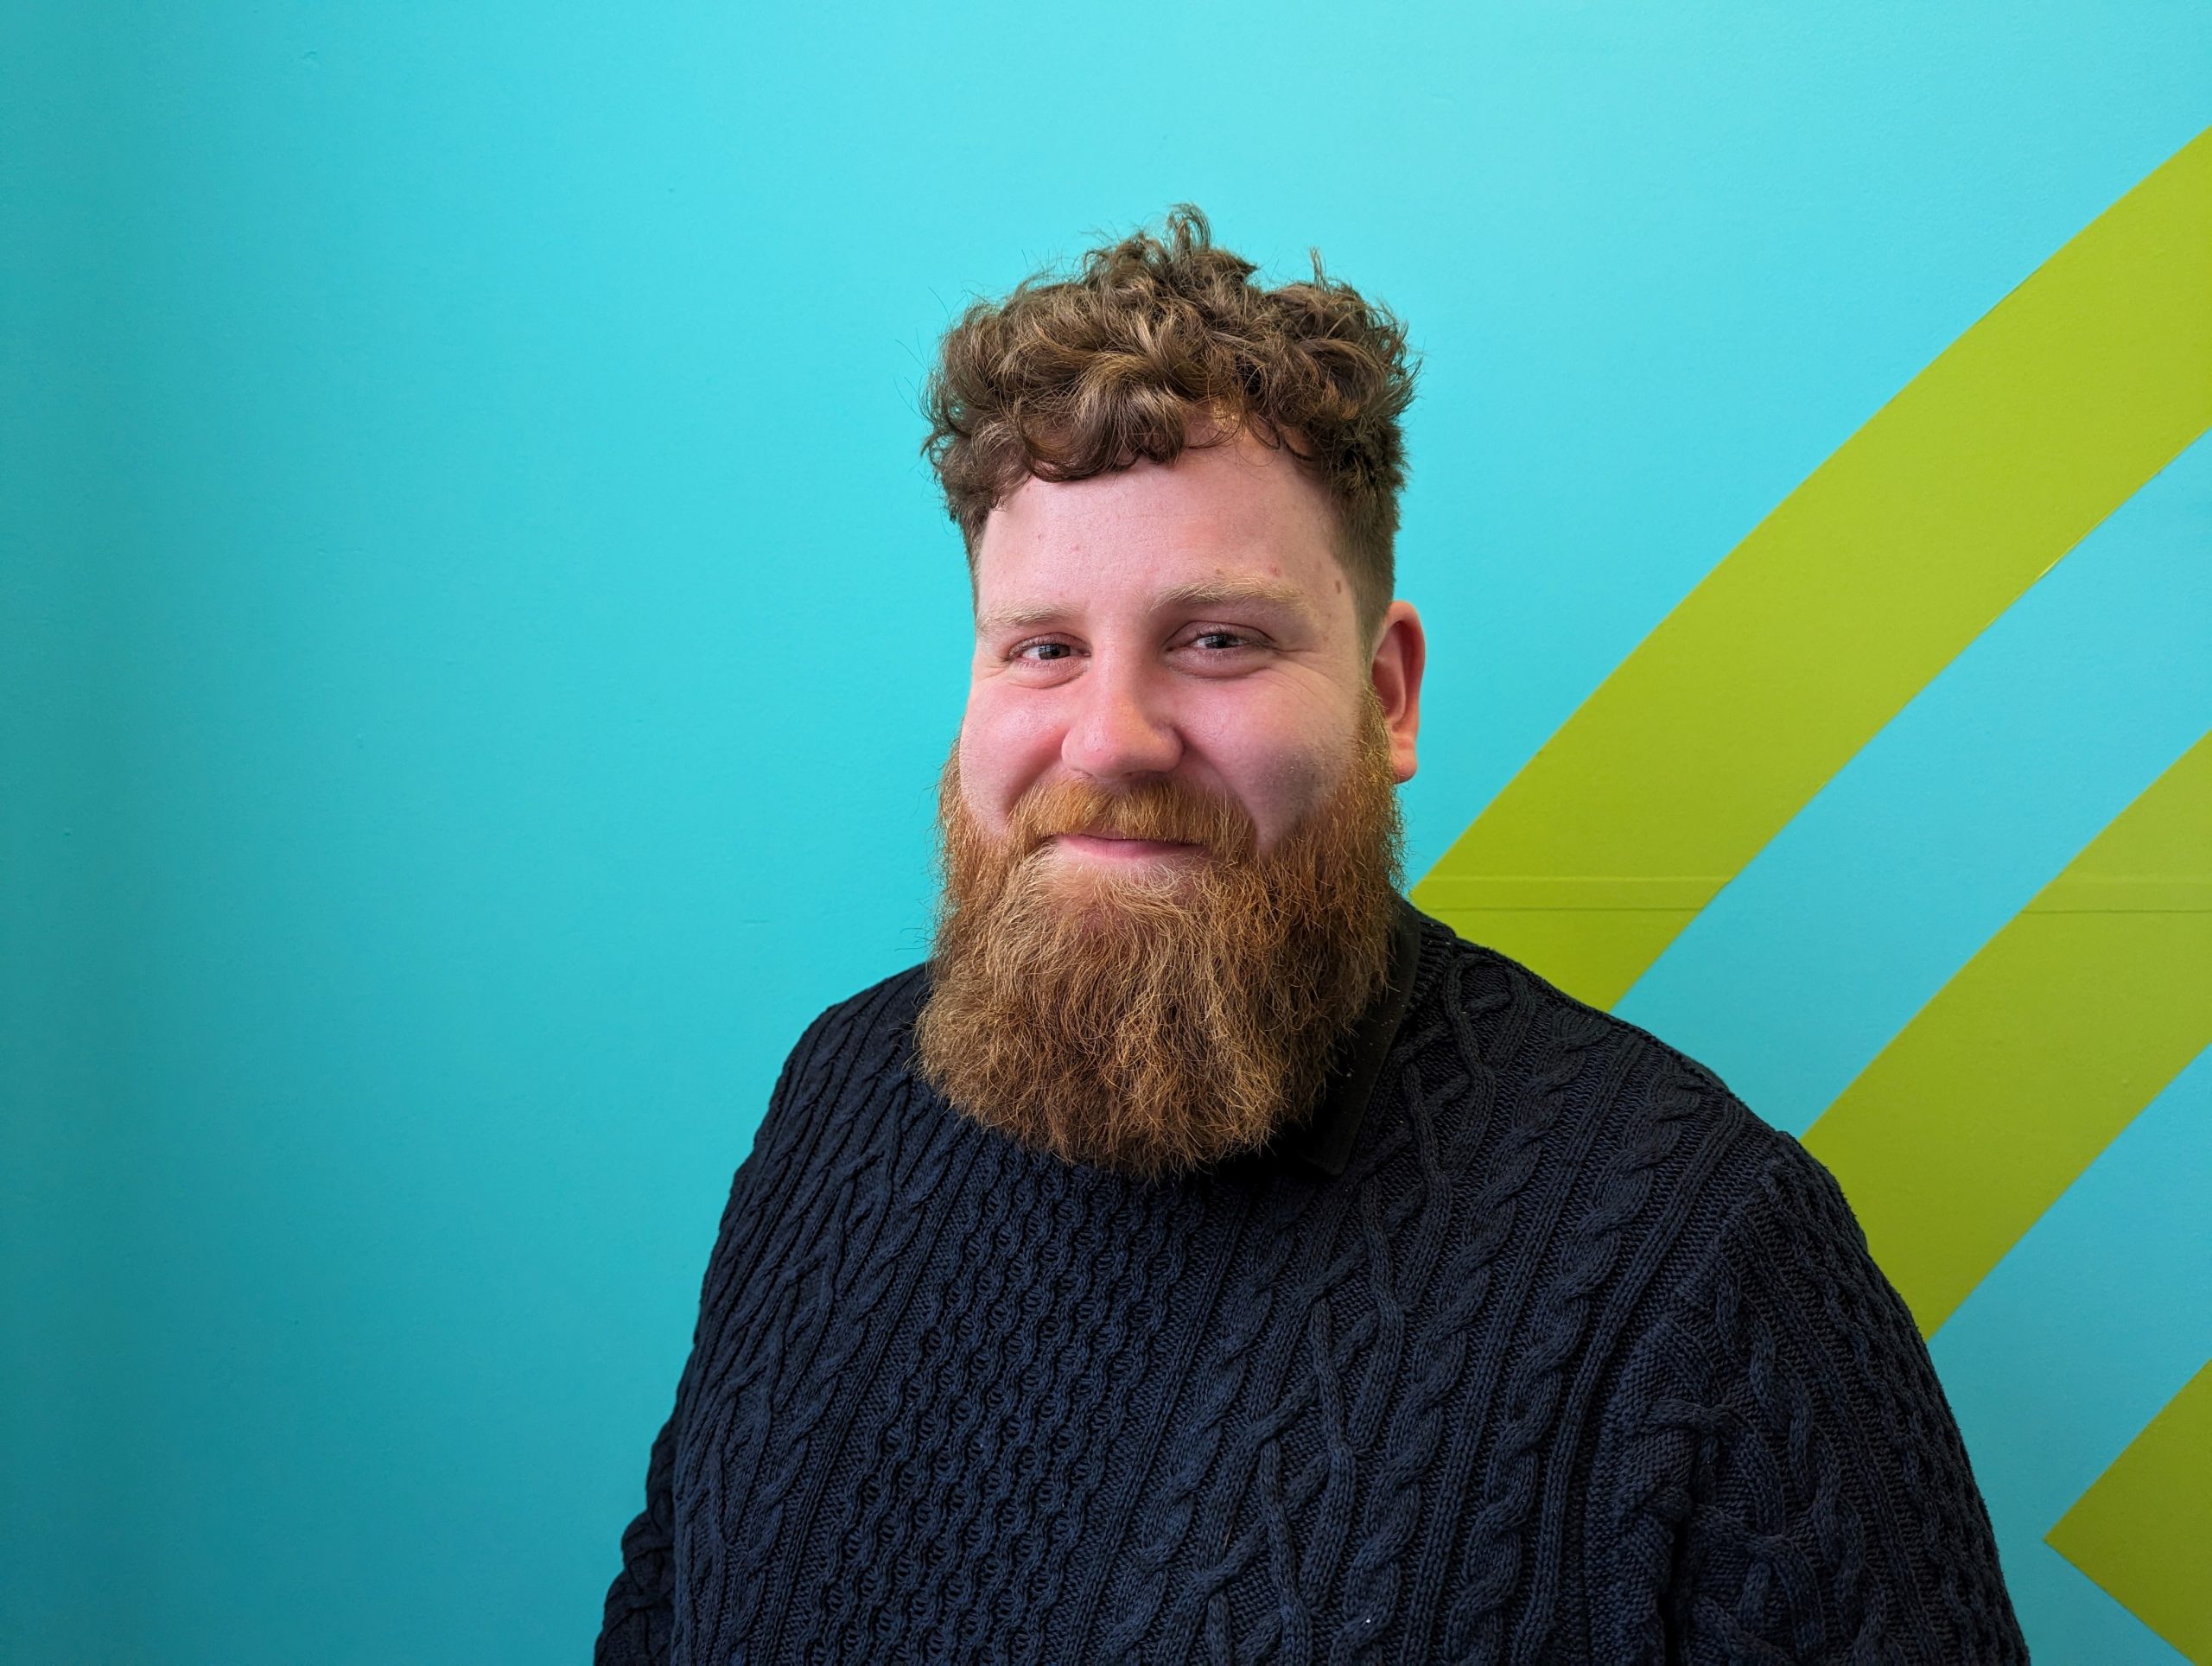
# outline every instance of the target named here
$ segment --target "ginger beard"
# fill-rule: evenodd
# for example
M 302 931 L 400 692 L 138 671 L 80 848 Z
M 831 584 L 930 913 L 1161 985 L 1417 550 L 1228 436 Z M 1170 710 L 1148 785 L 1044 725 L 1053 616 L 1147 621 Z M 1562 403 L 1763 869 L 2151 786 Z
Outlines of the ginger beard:
M 1018 801 L 1003 839 L 978 825 L 960 793 L 957 748 L 940 780 L 943 887 L 931 962 L 931 992 L 916 1025 L 922 1074 L 949 1102 L 974 1120 L 1064 1160 L 1157 1179 L 1256 1148 L 1313 1109 L 1336 1049 L 1387 982 L 1402 834 L 1381 709 L 1370 702 L 1339 785 L 1272 851 L 1257 852 L 1252 823 L 1242 807 L 1168 779 L 1116 793 L 1080 779 L 1052 783 Z M 1191 857 L 1117 864 L 1071 858 L 1047 843 L 1064 832 L 1192 843 Z

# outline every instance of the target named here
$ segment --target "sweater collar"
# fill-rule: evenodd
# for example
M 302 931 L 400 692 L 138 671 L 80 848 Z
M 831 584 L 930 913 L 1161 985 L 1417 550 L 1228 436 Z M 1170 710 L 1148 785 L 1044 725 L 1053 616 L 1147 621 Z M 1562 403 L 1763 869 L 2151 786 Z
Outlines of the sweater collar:
M 1402 897 L 1394 928 L 1392 961 L 1385 989 L 1370 1007 L 1339 1052 L 1313 1115 L 1278 1135 L 1275 1148 L 1333 1179 L 1344 1173 L 1390 1048 L 1396 1040 L 1416 977 L 1421 950 L 1421 914 Z

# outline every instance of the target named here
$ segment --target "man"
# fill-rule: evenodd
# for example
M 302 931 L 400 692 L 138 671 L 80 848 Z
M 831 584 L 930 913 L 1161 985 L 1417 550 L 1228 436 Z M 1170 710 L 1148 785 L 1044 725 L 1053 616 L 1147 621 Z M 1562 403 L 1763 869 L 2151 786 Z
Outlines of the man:
M 1267 290 L 1191 209 L 960 320 L 930 382 L 931 455 L 967 544 L 976 620 L 970 697 L 941 792 L 944 890 L 931 959 L 827 1010 L 793 1050 L 721 1224 L 696 1335 L 607 1606 L 600 1661 L 2006 1661 L 2024 1659 L 1980 1500 L 1923 1345 L 1825 1172 L 1693 1061 L 1412 910 L 1400 897 L 1395 786 L 1414 773 L 1425 645 L 1414 609 L 1393 597 L 1391 554 L 1411 372 L 1398 323 L 1325 277 Z

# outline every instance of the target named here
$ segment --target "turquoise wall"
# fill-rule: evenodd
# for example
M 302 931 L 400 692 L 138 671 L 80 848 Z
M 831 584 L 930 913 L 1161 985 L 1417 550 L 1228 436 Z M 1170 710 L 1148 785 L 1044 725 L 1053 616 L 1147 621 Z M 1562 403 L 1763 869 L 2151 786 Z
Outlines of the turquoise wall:
M 1416 874 L 1745 533 L 1956 336 L 2212 119 L 2212 12 L 2182 4 L 1589 4 L 1199 7 L 1137 16 L 1040 8 L 432 6 L 15 6 L 0 19 L 0 841 L 2 1657 L 50 1663 L 536 1662 L 582 1656 L 680 1364 L 718 1208 L 785 1047 L 819 1007 L 919 956 L 927 914 L 931 788 L 962 698 L 966 608 L 957 545 L 917 455 L 916 390 L 937 335 L 963 300 L 1188 198 L 1234 246 L 1289 275 L 1308 247 L 1407 316 L 1427 360 L 1400 562 L 1433 639 L 1423 771 L 1408 793 Z M 2200 444 L 2096 533 L 1885 729 L 1643 980 L 1628 1005 L 1800 1129 L 1980 942 L 2212 721 L 2212 460 Z M 2179 1659 L 2041 1537 L 2212 1351 L 2212 1078 L 2202 1060 L 2157 1098 L 1936 1338 L 2040 1659 Z

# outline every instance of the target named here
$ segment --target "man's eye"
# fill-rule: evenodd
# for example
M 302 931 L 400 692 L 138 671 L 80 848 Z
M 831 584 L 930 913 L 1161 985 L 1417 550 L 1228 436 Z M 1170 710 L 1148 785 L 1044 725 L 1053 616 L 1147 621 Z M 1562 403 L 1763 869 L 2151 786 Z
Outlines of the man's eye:
M 1048 640 L 1022 644 L 1014 652 L 1014 658 L 1036 661 L 1055 661 L 1071 655 L 1073 652 L 1071 645 L 1064 642 Z
M 1200 633 L 1192 639 L 1192 645 L 1211 652 L 1223 652 L 1253 645 L 1252 639 L 1236 632 L 1226 630 L 1212 630 Z

